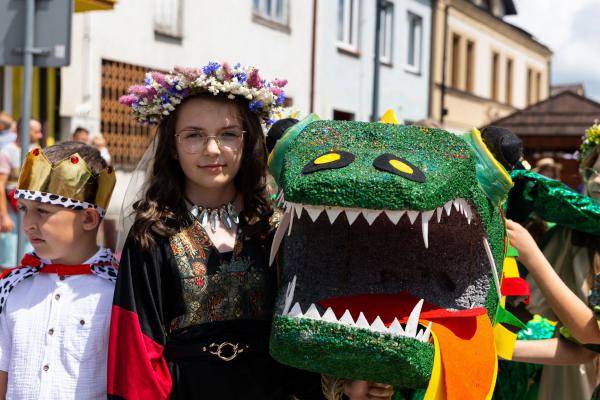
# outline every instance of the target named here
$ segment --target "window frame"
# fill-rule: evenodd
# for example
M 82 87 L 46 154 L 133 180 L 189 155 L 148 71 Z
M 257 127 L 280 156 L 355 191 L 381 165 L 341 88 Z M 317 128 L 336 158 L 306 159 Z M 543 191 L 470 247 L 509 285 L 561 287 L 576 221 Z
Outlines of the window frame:
M 380 56 L 380 62 L 390 66 L 393 64 L 394 48 L 394 42 L 395 22 L 394 13 L 395 9 L 393 1 L 386 1 L 382 10 L 381 20 L 382 24 L 380 34 L 381 51 Z
M 406 50 L 405 70 L 416 74 L 420 74 L 422 69 L 423 41 L 423 18 L 422 16 L 411 11 L 407 11 L 407 33 Z M 412 47 L 413 53 L 414 64 L 410 64 L 411 38 L 413 39 Z M 413 29 L 416 25 L 418 27 L 418 31 L 416 34 Z M 412 24 L 418 21 L 417 25 Z
M 170 26 L 174 21 L 159 20 L 158 16 L 158 12 L 164 10 L 164 4 L 165 0 L 154 0 L 153 23 L 153 30 L 156 35 L 177 39 L 182 39 L 184 30 L 183 25 L 183 0 L 169 0 L 176 3 L 177 9 L 177 14 L 174 19 L 175 26 Z
M 338 31 L 336 34 L 336 43 L 338 48 L 353 53 L 357 53 L 359 46 L 359 25 L 360 5 L 360 0 L 338 0 L 338 4 L 337 27 Z M 341 2 L 343 5 L 343 14 L 341 23 L 343 24 L 340 28 L 340 21 L 339 17 L 340 13 L 339 7 Z M 342 36 L 340 39 L 340 29 Z

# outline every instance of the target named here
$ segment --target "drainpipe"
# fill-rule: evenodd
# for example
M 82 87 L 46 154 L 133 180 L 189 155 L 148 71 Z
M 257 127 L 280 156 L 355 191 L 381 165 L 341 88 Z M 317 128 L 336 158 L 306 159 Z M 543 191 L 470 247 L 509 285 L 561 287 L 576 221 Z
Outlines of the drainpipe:
M 427 109 L 428 117 L 433 118 L 432 100 L 432 96 L 435 89 L 434 65 L 435 55 L 435 46 L 436 32 L 437 10 L 437 6 L 438 0 L 432 0 L 432 14 L 431 18 L 430 41 L 430 48 L 429 71 L 429 93 L 428 98 Z
M 310 99 L 309 110 L 312 114 L 314 111 L 315 90 L 316 70 L 316 42 L 317 22 L 317 18 L 318 0 L 313 0 L 312 31 L 311 55 L 310 74 Z
M 443 47 L 443 53 L 442 76 L 441 93 L 440 116 L 440 123 L 443 128 L 446 113 L 447 113 L 445 106 L 446 83 L 447 75 L 446 71 L 447 69 L 447 64 L 448 30 L 448 11 L 451 4 L 445 4 L 444 9 L 444 24 Z
M 387 0 L 376 0 L 376 14 L 375 37 L 374 60 L 373 87 L 372 108 L 371 117 L 371 121 L 373 122 L 377 121 L 378 117 L 379 83 L 380 61 L 380 42 L 381 20 L 381 13 L 385 6 L 384 3 Z

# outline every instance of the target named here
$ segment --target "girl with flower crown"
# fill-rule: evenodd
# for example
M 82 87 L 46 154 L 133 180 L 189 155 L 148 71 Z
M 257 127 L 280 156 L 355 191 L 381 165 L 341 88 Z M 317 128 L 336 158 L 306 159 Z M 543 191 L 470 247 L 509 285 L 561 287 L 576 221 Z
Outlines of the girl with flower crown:
M 532 295 L 528 310 L 551 319 L 557 319 L 565 326 L 559 331 L 564 337 L 545 340 L 517 342 L 514 359 L 548 365 L 544 367 L 540 384 L 540 399 L 589 399 L 597 383 L 597 367 L 593 361 L 600 350 L 600 329 L 597 322 L 600 317 L 600 128 L 597 124 L 586 131 L 581 150 L 580 172 L 583 178 L 587 196 L 576 193 L 556 181 L 525 172 L 516 178 L 529 180 L 527 197 L 533 198 L 533 209 L 545 220 L 556 222 L 558 226 L 549 231 L 542 252 L 528 232 L 521 225 L 509 220 L 507 224 L 509 237 L 519 252 L 519 259 L 530 272 L 528 280 L 532 288 Z M 593 398 L 600 398 L 600 389 L 597 388 Z
M 108 369 L 108 394 L 112 399 L 287 399 L 294 395 L 301 399 L 322 399 L 319 376 L 277 364 L 268 354 L 270 323 L 276 288 L 276 270 L 268 265 L 273 213 L 266 189 L 266 151 L 261 123 L 268 125 L 283 102 L 285 81 L 264 82 L 256 69 L 210 63 L 202 69 L 176 69 L 172 74 L 148 73 L 143 86 L 134 86 L 121 101 L 130 106 L 139 121 L 159 124 L 143 198 L 134 204 L 134 221 L 123 249 L 112 314 Z M 348 383 L 347 394 L 373 399 L 390 398 L 392 389 L 386 385 Z

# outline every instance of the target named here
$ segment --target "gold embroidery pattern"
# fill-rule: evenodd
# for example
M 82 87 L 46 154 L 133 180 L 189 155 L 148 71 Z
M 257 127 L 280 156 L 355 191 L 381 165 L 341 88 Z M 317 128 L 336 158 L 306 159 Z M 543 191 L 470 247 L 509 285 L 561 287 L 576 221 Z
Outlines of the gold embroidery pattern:
M 180 275 L 186 312 L 170 322 L 171 331 L 190 326 L 209 322 L 242 319 L 270 319 L 274 294 L 267 266 L 257 266 L 252 258 L 243 254 L 244 249 L 242 240 L 236 240 L 231 261 L 219 264 L 214 273 L 207 273 L 207 263 L 212 252 L 216 251 L 201 226 L 195 221 L 193 225 L 170 238 L 170 244 Z

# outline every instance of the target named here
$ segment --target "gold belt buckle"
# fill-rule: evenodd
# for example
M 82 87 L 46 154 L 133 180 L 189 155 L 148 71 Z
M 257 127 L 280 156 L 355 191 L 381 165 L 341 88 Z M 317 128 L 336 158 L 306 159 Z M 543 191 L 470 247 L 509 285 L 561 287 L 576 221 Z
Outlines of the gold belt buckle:
M 227 362 L 231 361 L 236 358 L 238 354 L 242 353 L 246 349 L 248 348 L 248 345 L 234 344 L 230 342 L 223 342 L 219 344 L 211 343 L 208 347 L 208 351 L 209 353 L 218 357 L 222 360 Z M 232 355 L 225 355 L 230 352 Z M 206 351 L 206 347 L 202 349 Z

